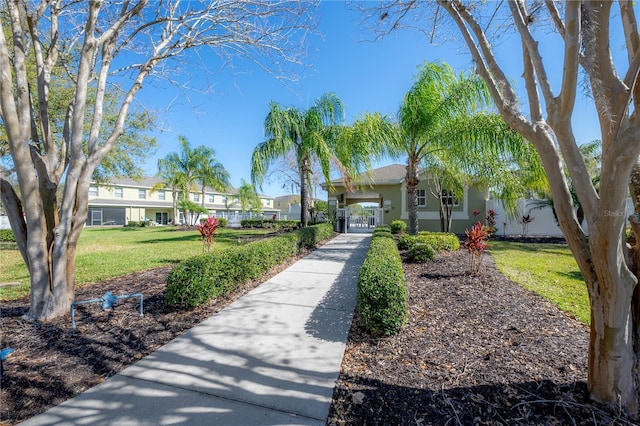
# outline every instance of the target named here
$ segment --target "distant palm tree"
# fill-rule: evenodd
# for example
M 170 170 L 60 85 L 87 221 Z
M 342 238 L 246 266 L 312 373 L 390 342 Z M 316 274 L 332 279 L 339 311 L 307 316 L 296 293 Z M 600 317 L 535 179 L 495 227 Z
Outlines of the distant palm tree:
M 440 63 L 427 63 L 422 68 L 413 85 L 406 94 L 398 112 L 396 121 L 379 114 L 368 114 L 356 121 L 348 134 L 349 141 L 346 145 L 354 152 L 364 152 L 370 156 L 387 155 L 396 158 L 407 156 L 406 179 L 409 220 L 409 233 L 418 233 L 417 192 L 420 169 L 431 167 L 442 172 L 439 176 L 442 188 L 448 192 L 444 198 L 441 191 L 434 195 L 440 200 L 442 224 L 445 229 L 448 221 L 444 209 L 452 206 L 443 205 L 443 200 L 451 200 L 456 196 L 460 197 L 461 188 L 473 181 L 477 185 L 493 186 L 497 184 L 491 164 L 504 164 L 500 158 L 520 161 L 532 158 L 533 152 L 519 135 L 509 129 L 499 115 L 483 112 L 489 106 L 490 98 L 484 83 L 479 77 L 472 75 L 456 75 L 448 65 Z
M 200 181 L 202 188 L 203 207 L 205 187 L 209 185 L 215 189 L 228 186 L 229 175 L 224 168 L 215 158 L 215 153 L 212 149 L 201 145 L 193 149 L 185 136 L 179 136 L 180 151 L 170 153 L 162 159 L 158 160 L 158 175 L 163 181 L 153 187 L 152 191 L 162 188 L 171 188 L 173 197 L 174 224 L 178 216 L 178 199 L 182 197 L 184 209 L 185 221 L 189 221 L 190 211 L 188 202 L 190 193 L 196 189 L 196 183 Z
M 214 150 L 204 146 L 201 146 L 195 149 L 197 157 L 196 170 L 197 179 L 200 183 L 201 187 L 201 204 L 203 208 L 205 204 L 205 192 L 207 187 L 222 192 L 226 192 L 230 185 L 229 179 L 230 175 L 221 163 L 216 159 Z
M 334 157 L 334 147 L 340 133 L 339 128 L 343 122 L 344 111 L 342 102 L 333 94 L 329 93 L 316 100 L 315 104 L 305 111 L 294 107 L 285 108 L 274 102 L 270 103 L 269 110 L 264 124 L 266 140 L 258 145 L 253 151 L 252 160 L 251 177 L 254 184 L 261 185 L 266 174 L 268 167 L 275 161 L 291 152 L 295 154 L 298 172 L 300 177 L 301 221 L 303 227 L 307 226 L 308 216 L 309 181 L 312 171 L 312 165 L 314 158 L 319 162 L 326 181 L 330 182 L 330 174 L 331 162 Z
M 241 185 L 238 189 L 237 196 L 237 200 L 241 207 L 242 212 L 250 211 L 258 213 L 262 212 L 262 202 L 256 191 L 254 186 L 248 182 L 243 179 L 241 181 Z

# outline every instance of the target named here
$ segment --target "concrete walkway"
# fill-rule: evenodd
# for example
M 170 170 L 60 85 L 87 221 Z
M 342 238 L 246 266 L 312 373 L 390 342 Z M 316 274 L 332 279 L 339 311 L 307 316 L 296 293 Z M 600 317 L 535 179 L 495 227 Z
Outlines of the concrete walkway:
M 355 304 L 356 280 L 370 241 L 369 234 L 342 234 L 178 338 L 111 378 L 78 396 L 27 421 L 23 425 L 274 425 L 282 424 L 325 425 L 335 382 L 338 376 Z

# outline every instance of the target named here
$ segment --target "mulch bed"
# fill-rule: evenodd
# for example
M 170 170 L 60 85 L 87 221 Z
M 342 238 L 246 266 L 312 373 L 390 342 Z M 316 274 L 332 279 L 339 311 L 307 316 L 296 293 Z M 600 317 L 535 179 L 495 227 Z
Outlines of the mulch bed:
M 400 425 L 491 424 L 630 424 L 613 408 L 589 403 L 586 387 L 588 328 L 564 314 L 548 302 L 508 281 L 489 263 L 483 275 L 466 275 L 466 252 L 461 251 L 442 256 L 428 264 L 405 264 L 410 300 L 410 322 L 398 336 L 378 338 L 365 335 L 354 318 L 340 377 L 335 390 L 328 424 Z M 2 347 L 15 347 L 15 351 L 6 362 L 0 400 L 0 424 L 14 424 L 40 413 L 97 384 L 155 350 L 258 285 L 265 279 L 247 284 L 232 295 L 195 311 L 179 312 L 166 310 L 163 302 L 165 281 L 169 266 L 80 287 L 76 292 L 76 300 L 99 298 L 106 290 L 117 294 L 144 293 L 144 317 L 140 318 L 136 299 L 123 299 L 110 311 L 101 311 L 99 304 L 78 306 L 76 330 L 72 329 L 69 316 L 43 325 L 26 321 L 21 318 L 28 308 L 28 299 L 1 303 Z
M 334 394 L 328 424 L 397 425 L 532 425 L 633 424 L 614 408 L 589 402 L 586 383 L 587 367 L 588 327 L 563 313 L 553 304 L 514 284 L 498 272 L 489 257 L 485 257 L 486 267 L 481 275 L 467 274 L 467 253 L 463 250 L 444 255 L 427 264 L 404 264 L 409 296 L 409 322 L 399 335 L 388 337 L 374 337 L 364 334 L 356 316 L 353 322 L 340 376 Z

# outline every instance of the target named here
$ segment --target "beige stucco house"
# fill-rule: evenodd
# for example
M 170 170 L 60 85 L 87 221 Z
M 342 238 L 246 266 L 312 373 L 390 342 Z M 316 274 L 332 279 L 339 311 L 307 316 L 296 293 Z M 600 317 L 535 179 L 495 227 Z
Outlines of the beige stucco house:
M 375 205 L 379 210 L 377 221 L 386 224 L 399 219 L 408 221 L 408 215 L 407 190 L 405 181 L 406 171 L 406 166 L 401 164 L 394 164 L 372 170 L 356 177 L 353 182 L 357 189 L 349 190 L 342 179 L 332 180 L 332 190 L 325 182 L 321 185 L 328 193 L 329 216 L 336 214 L 340 216 L 340 210 L 358 204 Z M 483 220 L 486 215 L 486 202 L 489 193 L 471 187 L 467 187 L 461 200 L 456 200 L 453 209 L 451 231 L 461 234 L 479 220 Z M 420 173 L 420 182 L 417 188 L 418 196 L 418 217 L 420 230 L 440 231 L 439 201 L 433 194 L 433 182 L 426 173 Z M 474 210 L 479 212 L 474 218 Z
M 168 224 L 174 222 L 173 211 L 173 198 L 171 189 L 164 189 L 152 190 L 154 186 L 162 182 L 159 178 L 145 177 L 139 180 L 127 179 L 115 179 L 108 184 L 91 184 L 89 192 L 89 211 L 86 226 L 124 225 L 132 221 L 140 221 L 149 220 L 159 224 Z M 205 193 L 204 205 L 208 210 L 209 214 L 218 217 L 239 216 L 241 211 L 241 206 L 236 200 L 234 193 L 222 193 L 206 188 Z M 260 195 L 264 217 L 270 217 L 274 214 L 279 214 L 279 210 L 274 207 L 274 198 L 266 195 Z M 189 199 L 198 204 L 202 204 L 202 194 L 198 191 L 192 191 L 189 195 Z M 184 220 L 181 211 L 176 222 L 181 224 Z

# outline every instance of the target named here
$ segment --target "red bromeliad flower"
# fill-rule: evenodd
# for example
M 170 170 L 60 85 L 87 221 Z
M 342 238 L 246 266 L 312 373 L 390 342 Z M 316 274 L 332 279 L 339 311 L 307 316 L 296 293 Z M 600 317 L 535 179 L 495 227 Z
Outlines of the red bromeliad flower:
M 207 220 L 202 222 L 197 228 L 201 235 L 201 238 L 203 242 L 203 252 L 206 248 L 208 252 L 213 242 L 213 237 L 217 229 L 220 225 L 220 221 L 213 217 L 208 217 Z

